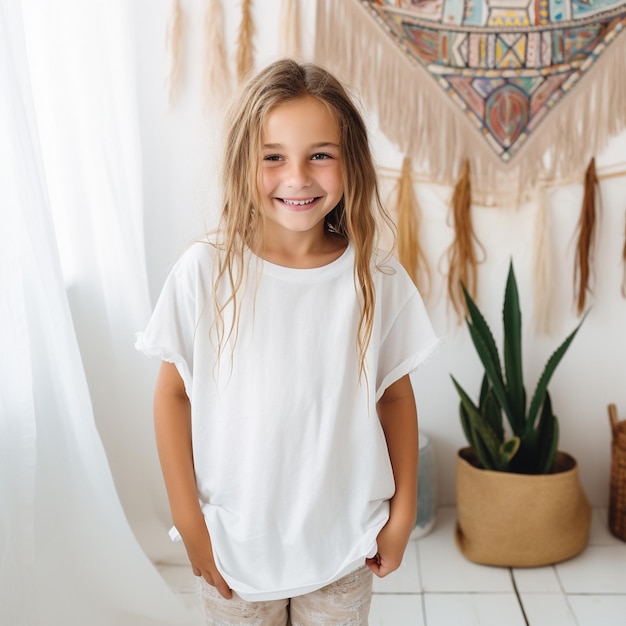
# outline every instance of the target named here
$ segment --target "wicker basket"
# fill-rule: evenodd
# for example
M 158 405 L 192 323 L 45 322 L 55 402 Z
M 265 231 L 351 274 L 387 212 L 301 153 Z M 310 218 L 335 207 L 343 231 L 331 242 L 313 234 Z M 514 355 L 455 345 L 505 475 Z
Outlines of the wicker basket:
M 616 408 L 614 404 L 609 404 L 608 409 L 612 433 L 612 443 L 609 512 L 609 528 L 612 534 L 626 542 L 626 420 L 618 421 Z
M 458 450 L 456 482 L 457 519 L 455 539 L 460 552 L 469 560 L 480 564 L 510 567 L 538 567 L 560 562 L 579 554 L 587 545 L 590 526 L 591 510 L 588 501 L 580 483 L 577 462 L 572 456 L 561 451 L 557 452 L 554 473 L 542 475 L 528 475 L 482 469 L 470 447 Z

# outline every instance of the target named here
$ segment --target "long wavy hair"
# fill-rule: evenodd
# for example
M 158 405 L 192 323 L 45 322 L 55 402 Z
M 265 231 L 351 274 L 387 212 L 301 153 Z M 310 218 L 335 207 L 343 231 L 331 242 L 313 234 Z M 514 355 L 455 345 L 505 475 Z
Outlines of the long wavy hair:
M 340 155 L 342 168 L 343 196 L 338 204 L 324 219 L 327 231 L 339 234 L 352 244 L 355 255 L 354 275 L 361 306 L 357 338 L 360 374 L 364 372 L 365 356 L 372 332 L 375 298 L 372 274 L 374 254 L 381 226 L 393 230 L 393 223 L 381 203 L 376 173 L 364 120 L 343 85 L 323 67 L 310 63 L 301 64 L 289 59 L 282 59 L 271 64 L 252 77 L 243 85 L 226 117 L 222 174 L 223 205 L 218 231 L 220 254 L 213 290 L 216 313 L 216 328 L 219 352 L 233 333 L 237 334 L 238 314 L 237 295 L 244 279 L 244 254 L 246 249 L 262 250 L 264 223 L 259 187 L 263 128 L 269 112 L 278 105 L 306 96 L 312 96 L 327 106 L 338 123 L 340 134 Z M 224 314 L 227 307 L 232 307 L 231 326 L 225 329 Z M 219 292 L 229 294 L 222 301 L 218 296 Z M 228 288 L 224 292 L 219 289 L 225 283 Z

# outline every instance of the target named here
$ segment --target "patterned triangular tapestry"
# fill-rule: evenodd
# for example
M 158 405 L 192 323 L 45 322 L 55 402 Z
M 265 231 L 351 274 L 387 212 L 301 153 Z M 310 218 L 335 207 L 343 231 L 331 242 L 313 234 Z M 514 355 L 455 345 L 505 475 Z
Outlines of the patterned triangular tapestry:
M 626 128 L 626 1 L 605 0 L 318 0 L 315 57 L 361 93 L 366 105 L 377 111 L 381 128 L 403 153 L 411 156 L 415 167 L 432 175 L 433 179 L 449 183 L 457 178 L 466 159 L 470 162 L 473 190 L 478 197 L 521 200 L 538 182 L 580 175 L 590 161 L 605 145 L 609 137 Z

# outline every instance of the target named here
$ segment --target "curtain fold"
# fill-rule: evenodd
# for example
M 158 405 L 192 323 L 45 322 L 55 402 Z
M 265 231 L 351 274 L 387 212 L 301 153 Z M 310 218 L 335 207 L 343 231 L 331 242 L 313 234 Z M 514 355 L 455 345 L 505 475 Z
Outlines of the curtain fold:
M 100 78 L 114 77 L 116 70 L 106 52 L 114 48 L 122 50 L 119 26 L 124 20 L 123 2 L 73 2 L 28 2 L 0 1 L 0 331 L 0 589 L 0 623 L 15 626 L 130 626 L 191 623 L 191 614 L 172 593 L 136 541 L 125 517 L 94 419 L 92 402 L 69 304 L 59 253 L 57 224 L 53 224 L 51 206 L 65 185 L 77 194 L 64 208 L 74 207 L 73 215 L 86 212 L 87 196 L 79 196 L 76 190 L 89 190 L 96 197 L 112 198 L 107 210 L 124 214 L 124 224 L 135 230 L 139 224 L 119 198 L 129 198 L 136 202 L 138 152 L 120 150 L 120 140 L 133 124 L 128 109 L 121 114 L 113 82 L 90 95 L 101 102 L 101 111 L 115 111 L 116 128 L 101 127 L 101 137 L 84 146 L 66 142 L 76 160 L 54 163 L 59 168 L 67 166 L 70 179 L 51 176 L 48 148 L 44 117 L 56 111 L 38 109 L 33 87 L 39 77 L 31 72 L 25 35 L 25 17 L 45 20 L 50 11 L 80 38 L 86 15 L 99 22 L 96 33 L 82 32 L 98 46 L 108 41 L 99 65 L 89 69 Z M 107 298 L 107 312 L 126 310 L 130 326 L 147 308 L 147 286 L 137 294 L 129 282 L 127 291 L 114 284 L 113 274 L 105 274 L 96 289 L 105 285 L 118 295 Z M 90 109 L 83 96 L 62 115 L 53 117 L 59 132 L 84 138 Z M 112 229 L 106 232 L 110 249 L 102 240 L 98 252 L 116 257 L 129 274 L 144 266 L 129 257 L 143 255 Z M 78 82 L 85 78 L 69 67 L 52 63 L 55 51 L 42 45 L 41 54 L 50 53 L 46 79 L 59 88 L 62 74 Z M 92 220 L 84 221 L 84 235 L 101 227 Z M 78 162 L 94 164 L 93 169 L 75 167 Z M 77 272 L 84 270 L 79 257 L 75 257 Z M 100 330 L 96 325 L 91 329 L 92 339 Z

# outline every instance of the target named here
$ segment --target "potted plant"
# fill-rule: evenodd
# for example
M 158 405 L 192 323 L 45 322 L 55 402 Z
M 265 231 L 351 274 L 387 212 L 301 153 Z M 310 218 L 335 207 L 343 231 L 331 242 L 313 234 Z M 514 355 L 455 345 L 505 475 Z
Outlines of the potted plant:
M 488 324 L 463 284 L 467 313 L 466 322 L 475 348 L 484 368 L 484 373 L 478 403 L 474 403 L 452 375 L 452 380 L 460 398 L 460 418 L 469 446 L 459 450 L 457 457 L 457 512 L 456 541 L 461 552 L 470 560 L 484 564 L 515 567 L 539 566 L 562 561 L 579 553 L 587 545 L 591 513 L 589 504 L 580 484 L 576 459 L 558 449 L 559 423 L 553 411 L 547 385 L 582 324 L 584 318 L 550 357 L 528 405 L 522 369 L 521 315 L 515 275 L 511 261 L 506 286 L 503 311 L 503 363 Z

